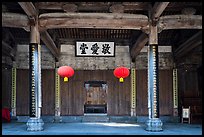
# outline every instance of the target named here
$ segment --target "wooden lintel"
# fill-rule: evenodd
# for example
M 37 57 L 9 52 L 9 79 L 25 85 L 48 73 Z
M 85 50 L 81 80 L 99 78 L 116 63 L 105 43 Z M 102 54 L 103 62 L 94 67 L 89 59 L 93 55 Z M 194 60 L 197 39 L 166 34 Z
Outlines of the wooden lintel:
M 23 14 L 11 13 L 2 13 L 2 27 L 8 27 L 21 28 L 26 29 L 24 30 L 29 31 L 30 29 L 29 24 L 29 20 L 27 16 Z
M 152 9 L 151 14 L 152 12 L 152 18 L 153 20 L 159 18 L 160 16 L 163 12 L 169 3 L 170 2 L 156 2 Z
M 134 57 L 135 59 L 136 57 L 140 52 L 145 45 L 148 41 L 148 35 L 146 33 L 142 33 L 138 38 L 137 40 L 131 49 L 131 53 L 130 51 L 131 55 L 131 57 L 134 61 Z
M 191 51 L 193 49 L 197 47 L 201 44 L 202 44 L 202 31 L 200 31 L 194 35 L 186 41 L 179 46 L 180 47 L 176 49 L 174 53 L 174 56 L 177 58 L 179 58 L 185 55 Z
M 32 2 L 18 2 L 19 4 L 25 12 L 29 17 L 36 17 L 38 14 L 38 12 Z
M 59 50 L 56 46 L 54 42 L 51 37 L 47 31 L 42 32 L 40 33 L 40 37 L 41 39 L 44 43 L 54 56 L 58 61 L 59 54 Z
M 66 28 L 99 28 L 118 29 L 134 29 L 139 30 L 148 25 L 148 17 L 144 15 L 138 15 L 119 13 L 48 13 L 46 14 L 41 14 L 39 17 L 39 27 L 43 29 Z
M 167 16 L 161 16 L 158 23 L 158 27 L 162 28 L 162 30 L 173 29 L 202 29 L 202 15 L 169 15 Z

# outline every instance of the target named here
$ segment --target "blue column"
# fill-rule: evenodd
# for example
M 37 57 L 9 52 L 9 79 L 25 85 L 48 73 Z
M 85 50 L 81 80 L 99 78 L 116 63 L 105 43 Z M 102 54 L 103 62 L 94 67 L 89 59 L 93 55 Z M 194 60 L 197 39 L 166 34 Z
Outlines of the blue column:
M 30 117 L 27 123 L 27 130 L 30 131 L 39 131 L 43 130 L 44 121 L 40 118 L 41 110 L 41 72 L 41 63 L 40 58 L 41 60 L 40 53 L 40 45 L 37 44 L 39 43 L 30 43 L 29 46 L 29 78 L 30 84 L 29 82 L 30 100 L 30 106 L 29 113 Z
M 151 131 L 162 131 L 162 122 L 159 118 L 159 79 L 158 62 L 158 45 L 156 44 L 150 44 L 148 48 L 148 104 L 149 114 L 149 118 L 146 123 L 147 125 L 147 126 L 146 130 Z
M 162 122 L 159 118 L 159 71 L 158 67 L 159 62 L 158 57 L 158 35 L 156 23 L 152 22 L 152 24 L 150 24 L 149 33 L 149 37 L 148 56 L 148 106 L 149 118 L 146 123 L 147 127 L 146 126 L 146 130 L 151 131 L 160 131 L 164 130 L 162 128 L 163 123 Z

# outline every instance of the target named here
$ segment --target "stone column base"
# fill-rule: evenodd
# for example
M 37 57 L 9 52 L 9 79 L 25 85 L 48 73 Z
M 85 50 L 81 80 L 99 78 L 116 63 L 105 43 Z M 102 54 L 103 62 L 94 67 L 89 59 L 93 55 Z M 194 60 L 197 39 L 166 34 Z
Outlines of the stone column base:
M 11 121 L 17 121 L 19 119 L 15 116 L 11 116 Z
M 54 118 L 53 122 L 58 123 L 62 122 L 62 117 L 60 116 L 54 116 Z
M 31 117 L 30 117 L 27 122 L 26 124 L 27 126 L 27 130 L 30 131 L 39 131 L 43 130 L 43 127 L 44 123 L 42 119 L 41 118 Z
M 162 131 L 163 130 L 162 127 L 163 123 L 162 122 L 159 118 L 150 118 L 152 119 L 148 119 L 146 123 L 147 127 L 146 128 L 147 131 L 156 131 L 154 132 L 158 131 Z

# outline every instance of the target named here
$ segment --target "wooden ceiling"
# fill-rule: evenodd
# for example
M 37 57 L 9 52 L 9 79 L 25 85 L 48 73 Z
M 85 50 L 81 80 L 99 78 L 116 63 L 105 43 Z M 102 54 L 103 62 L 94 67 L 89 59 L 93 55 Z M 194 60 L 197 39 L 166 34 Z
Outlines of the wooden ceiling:
M 199 55 L 202 54 L 202 39 L 200 39 L 202 27 L 202 2 L 2 2 L 2 45 L 4 50 L 2 51 L 3 55 L 11 55 L 8 53 L 9 49 L 16 50 L 15 45 L 20 44 L 29 44 L 30 40 L 30 32 L 29 24 L 33 19 L 33 17 L 36 13 L 39 18 L 41 37 L 41 44 L 47 45 L 47 37 L 51 38 L 52 44 L 48 47 L 55 56 L 57 48 L 59 49 L 60 44 L 71 42 L 78 40 L 85 40 L 89 41 L 98 40 L 111 40 L 115 41 L 116 45 L 129 45 L 131 51 L 130 53 L 132 58 L 136 57 L 143 46 L 148 44 L 148 34 L 147 30 L 148 20 L 154 17 L 154 20 L 159 21 L 159 25 L 158 44 L 162 46 L 171 45 L 176 58 L 180 57 L 190 52 L 188 50 Z M 193 41 L 201 41 L 197 44 L 191 47 L 192 43 L 185 49 L 181 47 L 190 39 Z M 186 15 L 184 19 L 179 20 L 182 16 L 179 15 Z M 14 13 L 18 14 L 18 17 L 14 15 L 9 13 Z M 173 16 L 177 20 L 170 20 Z M 13 18 L 13 21 L 12 21 L 8 18 Z M 15 59 L 15 55 L 11 56 Z M 141 39 L 141 42 L 137 40 Z

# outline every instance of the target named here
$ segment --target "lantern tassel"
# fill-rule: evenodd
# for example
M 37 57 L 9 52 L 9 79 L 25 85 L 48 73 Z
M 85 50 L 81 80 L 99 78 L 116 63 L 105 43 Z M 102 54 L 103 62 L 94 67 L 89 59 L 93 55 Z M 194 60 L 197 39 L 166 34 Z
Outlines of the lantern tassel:
M 64 77 L 64 82 L 68 82 L 68 77 Z
M 124 79 L 121 77 L 119 80 L 119 82 L 124 82 Z

